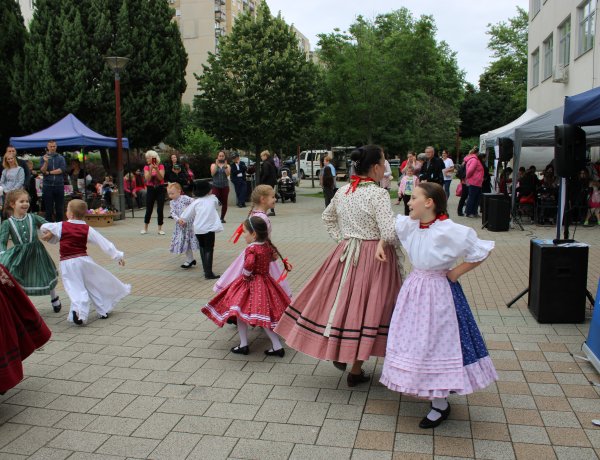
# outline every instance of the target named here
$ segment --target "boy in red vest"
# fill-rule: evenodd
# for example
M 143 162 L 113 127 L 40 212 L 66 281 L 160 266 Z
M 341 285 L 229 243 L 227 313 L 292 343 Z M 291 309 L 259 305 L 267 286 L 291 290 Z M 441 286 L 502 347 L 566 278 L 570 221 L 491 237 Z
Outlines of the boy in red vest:
M 60 263 L 61 276 L 64 288 L 71 301 L 71 305 L 68 320 L 78 325 L 84 324 L 88 318 L 90 300 L 94 304 L 99 318 L 105 319 L 119 301 L 131 292 L 131 286 L 124 284 L 108 271 L 97 264 L 87 253 L 87 243 L 98 245 L 102 251 L 122 266 L 125 266 L 124 253 L 117 250 L 114 245 L 93 228 L 89 227 L 83 219 L 87 211 L 87 206 L 85 202 L 75 198 L 69 202 L 66 214 L 69 221 L 43 224 L 41 230 L 43 234 L 42 239 L 51 243 L 59 243 Z

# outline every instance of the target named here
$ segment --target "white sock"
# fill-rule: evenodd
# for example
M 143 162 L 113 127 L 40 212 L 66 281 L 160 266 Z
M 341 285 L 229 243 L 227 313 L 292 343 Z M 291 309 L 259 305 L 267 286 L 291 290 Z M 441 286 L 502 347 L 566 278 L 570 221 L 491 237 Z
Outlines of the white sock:
M 432 400 L 432 407 L 439 410 L 443 411 L 448 408 L 448 403 L 447 398 L 436 398 Z M 438 420 L 442 415 L 437 411 L 432 409 L 427 416 L 428 420 L 434 421 Z
M 194 259 L 193 251 L 190 249 L 188 249 L 185 254 L 186 256 L 186 263 L 190 264 Z
M 271 330 L 267 328 L 263 328 L 264 331 L 272 342 L 272 351 L 276 351 L 282 348 L 282 346 L 278 335 Z
M 240 347 L 244 347 L 248 345 L 248 327 L 247 323 L 244 322 L 238 317 L 237 323 L 239 336 L 240 340 Z
M 56 290 L 54 289 L 53 288 L 50 292 L 51 302 L 52 300 L 52 305 L 52 306 L 56 306 L 56 305 L 60 304 L 60 302 L 56 293 Z M 53 299 L 57 299 L 56 301 L 53 301 Z

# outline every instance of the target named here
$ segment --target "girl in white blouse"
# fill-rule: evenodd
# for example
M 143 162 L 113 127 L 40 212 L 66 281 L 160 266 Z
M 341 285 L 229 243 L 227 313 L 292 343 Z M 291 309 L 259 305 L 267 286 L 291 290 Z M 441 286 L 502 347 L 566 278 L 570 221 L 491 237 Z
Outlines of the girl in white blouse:
M 420 421 L 420 428 L 435 428 L 451 413 L 447 397 L 451 393 L 465 395 L 484 388 L 498 378 L 479 330 L 458 280 L 461 276 L 481 264 L 488 256 L 495 242 L 480 240 L 473 229 L 455 223 L 448 219 L 446 210 L 447 200 L 444 190 L 439 184 L 426 182 L 416 187 L 409 202 L 410 216 L 397 216 L 396 233 L 412 264 L 413 270 L 402 285 L 391 322 L 381 382 L 392 390 L 432 401 L 431 412 Z M 462 263 L 455 265 L 460 258 Z

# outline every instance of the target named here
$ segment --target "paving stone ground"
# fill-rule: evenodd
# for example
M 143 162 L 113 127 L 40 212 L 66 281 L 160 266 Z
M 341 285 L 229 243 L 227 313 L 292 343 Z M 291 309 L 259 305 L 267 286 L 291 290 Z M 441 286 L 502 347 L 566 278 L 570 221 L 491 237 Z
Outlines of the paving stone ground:
M 25 361 L 26 379 L 0 399 L 0 459 L 113 459 L 136 458 L 171 459 L 435 459 L 450 458 L 523 459 L 594 459 L 600 457 L 600 431 L 590 421 L 600 417 L 599 391 L 588 382 L 600 380 L 592 366 L 576 358 L 589 328 L 589 319 L 583 324 L 540 324 L 530 315 L 524 298 L 508 310 L 504 304 L 527 286 L 530 237 L 553 238 L 554 229 L 534 226 L 502 233 L 481 230 L 480 222 L 458 217 L 458 222 L 475 227 L 481 238 L 496 240 L 497 248 L 483 265 L 461 279 L 499 374 L 499 382 L 474 395 L 450 397 L 453 409 L 449 420 L 434 431 L 421 431 L 416 424 L 427 411 L 427 403 L 393 393 L 377 383 L 383 360 L 367 361 L 366 370 L 375 376 L 370 385 L 348 388 L 342 375 L 331 365 L 287 349 L 285 358 L 265 357 L 266 337 L 251 331 L 250 356 L 232 355 L 228 349 L 238 343 L 235 327 L 217 328 L 198 311 L 211 295 L 212 283 L 204 280 L 200 269 L 181 270 L 181 259 L 167 252 L 174 221 L 166 219 L 167 236 L 158 236 L 154 219 L 149 234 L 141 236 L 142 211 L 101 231 L 128 255 L 126 268 L 120 268 L 92 247 L 90 254 L 134 288 L 108 320 L 93 320 L 81 329 L 66 322 L 67 298 L 61 291 L 64 307 L 62 314 L 53 314 L 47 298 L 33 298 L 53 333 L 52 341 Z M 288 279 L 296 293 L 334 246 L 320 222 L 323 200 L 300 196 L 296 204 L 278 205 L 273 222 L 275 243 L 295 266 Z M 244 247 L 226 241 L 248 211 L 231 207 L 224 232 L 217 236 L 215 271 L 220 274 Z M 587 287 L 595 294 L 600 268 L 600 228 L 578 228 L 575 238 L 591 244 Z M 306 181 L 300 193 L 314 192 Z M 457 198 L 452 195 L 450 209 L 455 207 Z M 57 260 L 56 247 L 49 248 Z

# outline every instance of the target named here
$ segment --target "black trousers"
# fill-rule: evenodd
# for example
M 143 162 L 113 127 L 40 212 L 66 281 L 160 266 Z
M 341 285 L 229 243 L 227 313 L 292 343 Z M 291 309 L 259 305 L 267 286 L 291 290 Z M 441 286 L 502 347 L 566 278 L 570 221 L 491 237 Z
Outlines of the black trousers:
M 162 226 L 164 221 L 164 217 L 163 215 L 166 191 L 165 186 L 158 186 L 156 187 L 150 186 L 147 187 L 146 202 L 146 210 L 144 220 L 144 224 L 149 224 L 152 215 L 155 201 L 157 205 L 157 209 L 158 225 Z
M 209 232 L 205 234 L 196 234 L 196 237 L 198 241 L 200 248 L 207 250 L 211 250 L 214 248 L 215 240 L 215 232 Z
M 329 206 L 330 203 L 332 199 L 335 194 L 335 188 L 331 187 L 322 187 L 324 195 L 325 201 L 325 207 Z
M 469 187 L 464 182 L 462 185 L 462 189 L 460 198 L 458 206 L 457 213 L 459 215 L 463 215 L 464 213 L 464 207 L 467 201 L 469 193 Z

